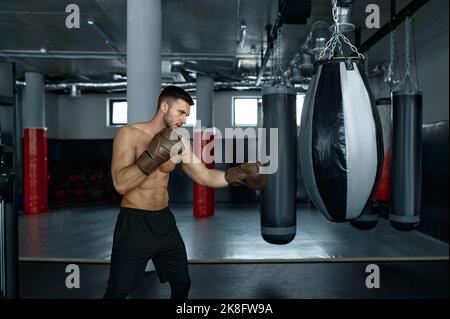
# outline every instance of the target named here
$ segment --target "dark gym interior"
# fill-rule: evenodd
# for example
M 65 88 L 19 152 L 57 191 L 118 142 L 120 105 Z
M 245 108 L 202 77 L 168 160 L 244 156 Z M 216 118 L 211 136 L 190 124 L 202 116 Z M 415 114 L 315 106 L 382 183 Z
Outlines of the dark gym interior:
M 167 205 L 185 250 L 190 280 L 189 299 L 448 299 L 448 218 L 449 2 L 437 0 L 69 0 L 1 0 L 0 5 L 0 285 L 1 299 L 102 299 L 113 289 L 112 250 L 121 244 L 119 235 L 128 231 L 132 248 L 140 228 L 122 208 L 138 209 L 147 218 Z M 150 147 L 154 134 L 141 147 L 136 137 L 120 141 L 121 131 L 147 133 L 172 120 L 173 104 L 189 109 L 171 129 L 188 134 L 188 141 L 197 157 L 209 144 L 198 143 L 197 132 L 213 132 L 213 163 L 179 163 L 167 172 L 168 156 L 149 172 L 140 166 L 141 153 L 156 161 Z M 162 267 L 157 252 L 122 293 L 126 299 L 170 299 L 180 281 Z M 159 98 L 167 87 L 175 87 L 193 99 L 169 96 L 167 112 Z M 119 187 L 125 175 L 137 181 L 124 191 Z M 258 172 L 245 171 L 245 163 L 261 163 Z M 164 225 L 155 223 L 154 232 L 163 231 Z M 256 187 L 249 181 L 259 179 L 264 185 Z

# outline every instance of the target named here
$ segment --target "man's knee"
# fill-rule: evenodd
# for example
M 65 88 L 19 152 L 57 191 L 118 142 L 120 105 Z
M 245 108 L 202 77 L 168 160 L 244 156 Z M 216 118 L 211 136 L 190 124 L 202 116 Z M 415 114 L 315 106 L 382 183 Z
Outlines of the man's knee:
M 170 281 L 171 293 L 171 299 L 187 299 L 191 285 L 191 282 L 189 278 L 188 279 L 181 281 Z

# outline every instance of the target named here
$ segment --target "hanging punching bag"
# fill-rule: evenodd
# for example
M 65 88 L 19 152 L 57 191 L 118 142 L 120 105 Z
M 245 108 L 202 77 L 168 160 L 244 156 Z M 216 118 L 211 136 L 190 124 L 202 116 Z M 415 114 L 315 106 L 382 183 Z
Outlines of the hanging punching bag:
M 411 92 L 392 92 L 393 110 L 392 168 L 392 207 L 389 219 L 392 226 L 399 230 L 411 230 L 419 224 L 420 220 L 422 165 L 422 95 L 420 91 L 415 91 Z
M 296 185 L 297 181 L 296 168 L 296 147 L 297 143 L 296 134 L 296 94 L 294 90 L 290 88 L 282 86 L 264 88 L 262 92 L 263 124 L 266 134 L 265 139 L 267 153 L 278 152 L 278 170 L 273 174 L 268 175 L 266 187 L 261 191 L 261 230 L 262 236 L 267 243 L 278 244 L 284 244 L 288 243 L 294 239 L 296 232 Z M 276 148 L 269 143 L 270 139 L 268 135 L 270 132 L 270 128 L 278 128 L 278 138 Z
M 380 118 L 382 130 L 384 151 L 384 158 L 381 176 L 378 186 L 374 195 L 374 200 L 382 204 L 389 204 L 391 196 L 391 156 L 392 134 L 392 105 L 391 98 L 384 98 L 382 99 L 378 99 L 376 102 L 377 107 Z
M 381 98 L 376 101 L 376 104 L 380 119 L 382 131 L 384 151 L 384 158 L 381 176 L 372 200 L 359 218 L 351 221 L 351 225 L 361 229 L 373 229 L 377 224 L 379 215 L 380 205 L 389 205 L 391 189 L 390 172 L 391 157 L 390 155 L 391 151 L 392 109 L 391 98 Z
M 333 58 L 318 62 L 316 73 L 311 82 L 305 99 L 300 128 L 300 144 L 302 148 L 300 165 L 305 182 L 305 186 L 316 208 L 328 219 L 335 222 L 343 222 L 358 218 L 370 201 L 376 188 L 381 172 L 383 160 L 383 144 L 379 117 L 370 88 L 364 73 L 360 68 L 358 58 Z
M 208 217 L 214 215 L 215 199 L 214 189 L 206 186 L 203 186 L 193 181 L 193 213 L 194 217 Z M 194 137 L 193 150 L 195 154 L 205 165 L 207 169 L 214 169 L 215 165 L 214 160 L 214 148 L 212 148 L 209 154 L 202 154 L 208 144 L 214 145 L 214 139 L 215 137 L 213 128 L 202 130 L 194 130 Z
M 372 200 L 369 203 L 365 208 L 363 212 L 359 218 L 350 221 L 350 224 L 355 227 L 362 230 L 366 230 L 373 229 L 377 225 L 380 212 L 380 207 L 378 203 Z

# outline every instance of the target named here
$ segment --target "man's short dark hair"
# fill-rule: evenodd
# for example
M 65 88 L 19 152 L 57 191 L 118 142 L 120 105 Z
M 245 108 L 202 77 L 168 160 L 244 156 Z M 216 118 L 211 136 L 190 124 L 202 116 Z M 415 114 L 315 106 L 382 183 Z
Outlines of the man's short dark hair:
M 190 105 L 193 105 L 194 103 L 190 95 L 183 89 L 179 87 L 175 86 L 166 86 L 162 91 L 159 96 L 158 103 L 158 109 L 162 101 L 166 100 L 167 98 L 180 99 L 184 100 L 184 101 Z

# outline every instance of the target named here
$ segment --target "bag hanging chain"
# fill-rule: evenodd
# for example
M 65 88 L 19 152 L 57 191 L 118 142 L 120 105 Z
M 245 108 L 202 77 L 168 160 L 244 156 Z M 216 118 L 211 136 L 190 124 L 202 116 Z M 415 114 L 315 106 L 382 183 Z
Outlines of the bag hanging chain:
M 405 87 L 408 89 L 412 88 L 411 87 L 411 65 L 410 60 L 411 54 L 410 56 L 411 50 L 411 18 L 407 17 L 405 25 Z
M 395 83 L 394 77 L 395 59 L 395 30 L 392 30 L 390 34 L 390 61 L 389 63 L 385 81 L 391 88 L 392 92 L 392 88 Z
M 352 51 L 358 55 L 358 58 L 365 59 L 364 55 L 358 52 L 357 48 L 353 45 L 347 37 L 340 31 L 338 23 L 338 13 L 337 0 L 331 0 L 332 4 L 332 12 L 334 23 L 334 29 L 333 33 L 331 37 L 327 42 L 325 48 L 321 52 L 319 56 L 318 60 L 323 60 L 328 50 L 329 51 L 328 56 L 329 61 L 333 58 L 336 47 L 338 44 L 339 52 L 343 54 L 340 38 L 349 46 Z
M 276 86 L 282 85 L 283 79 L 282 80 L 283 75 L 282 68 L 281 45 L 282 39 L 282 28 L 277 29 L 277 40 L 275 44 L 275 48 L 273 56 L 273 60 L 274 76 L 274 81 Z

